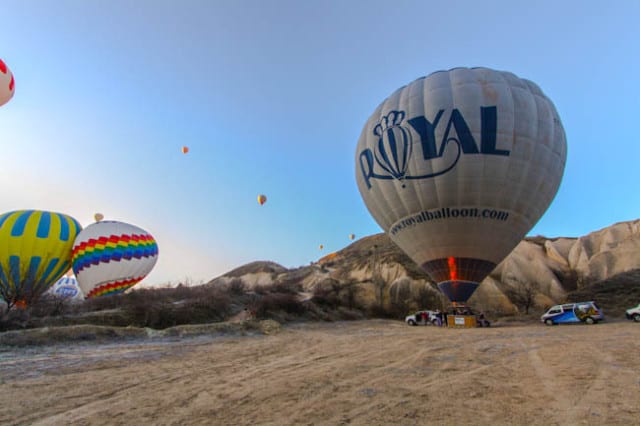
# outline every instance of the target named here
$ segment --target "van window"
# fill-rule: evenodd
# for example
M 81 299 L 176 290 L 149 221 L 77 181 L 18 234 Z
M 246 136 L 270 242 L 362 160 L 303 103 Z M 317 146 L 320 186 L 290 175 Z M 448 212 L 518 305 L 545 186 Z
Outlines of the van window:
M 560 308 L 553 308 L 548 311 L 548 314 L 557 314 L 562 313 L 562 309 Z
M 600 310 L 599 306 L 594 302 L 592 302 L 592 305 L 598 310 Z

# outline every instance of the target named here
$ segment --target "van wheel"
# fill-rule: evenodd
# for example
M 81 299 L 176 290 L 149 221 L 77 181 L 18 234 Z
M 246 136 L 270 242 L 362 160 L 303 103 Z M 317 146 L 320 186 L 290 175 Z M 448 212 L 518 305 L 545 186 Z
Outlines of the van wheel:
M 547 319 L 546 318 L 545 323 L 547 326 L 551 326 L 555 324 L 554 323 L 552 319 Z
M 592 317 L 588 317 L 585 319 L 585 323 L 591 325 L 596 323 L 596 322 Z
M 634 314 L 633 317 L 632 317 L 635 322 L 640 322 L 640 314 Z
M 408 324 L 412 326 L 416 326 L 417 325 L 415 321 L 411 319 L 408 322 Z

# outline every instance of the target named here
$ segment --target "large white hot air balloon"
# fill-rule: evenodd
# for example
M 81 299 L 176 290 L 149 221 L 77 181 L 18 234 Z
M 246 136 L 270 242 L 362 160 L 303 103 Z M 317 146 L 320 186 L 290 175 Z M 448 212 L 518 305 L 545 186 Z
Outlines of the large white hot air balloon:
M 121 293 L 132 287 L 144 278 L 153 269 L 158 257 L 158 247 L 154 238 L 146 231 L 136 226 L 118 221 L 101 221 L 92 224 L 83 229 L 75 239 L 72 252 L 72 266 L 79 285 L 86 298 L 91 298 Z
M 536 84 L 510 73 L 483 68 L 457 68 L 447 71 L 440 71 L 419 79 L 397 90 L 378 107 L 366 123 L 359 139 L 356 152 L 356 178 L 359 190 L 370 213 L 395 243 L 426 271 L 452 302 L 466 302 L 483 279 L 507 256 L 545 212 L 557 192 L 564 170 L 567 149 L 564 131 L 555 107 Z

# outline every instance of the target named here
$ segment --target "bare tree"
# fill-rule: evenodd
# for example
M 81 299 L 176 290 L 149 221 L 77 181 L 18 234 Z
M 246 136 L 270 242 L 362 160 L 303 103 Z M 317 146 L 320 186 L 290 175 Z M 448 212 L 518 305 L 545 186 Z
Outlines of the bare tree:
M 519 308 L 524 309 L 526 315 L 529 313 L 529 309 L 535 305 L 535 296 L 539 291 L 540 285 L 537 281 L 521 280 L 512 276 L 509 278 L 510 284 L 510 288 L 505 292 L 507 297 Z
M 374 284 L 377 304 L 380 309 L 384 308 L 383 307 L 384 299 L 384 290 L 386 283 L 382 276 L 381 267 L 379 260 L 378 246 L 374 244 L 371 251 L 371 255 L 372 283 Z

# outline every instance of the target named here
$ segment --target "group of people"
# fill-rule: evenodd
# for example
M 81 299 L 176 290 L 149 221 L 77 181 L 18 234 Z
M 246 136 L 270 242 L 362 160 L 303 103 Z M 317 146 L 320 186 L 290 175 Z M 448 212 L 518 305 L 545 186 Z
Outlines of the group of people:
M 469 316 L 476 315 L 477 319 L 481 324 L 481 325 L 485 325 L 485 318 L 483 313 L 479 313 L 477 316 L 469 307 L 463 306 L 459 306 L 451 308 L 451 312 L 443 311 L 436 309 L 431 315 L 426 312 L 422 312 L 422 321 L 427 324 L 433 324 L 439 326 L 448 326 L 448 315 L 464 315 Z
M 422 312 L 422 318 L 424 323 L 432 323 L 435 319 L 435 325 L 440 326 L 446 326 L 447 324 L 447 319 L 448 313 L 446 312 L 441 312 L 438 308 L 433 314 L 433 318 L 429 318 L 429 314 L 426 312 Z

